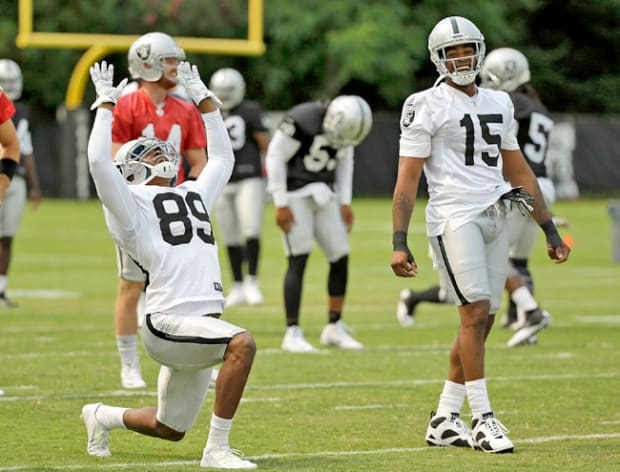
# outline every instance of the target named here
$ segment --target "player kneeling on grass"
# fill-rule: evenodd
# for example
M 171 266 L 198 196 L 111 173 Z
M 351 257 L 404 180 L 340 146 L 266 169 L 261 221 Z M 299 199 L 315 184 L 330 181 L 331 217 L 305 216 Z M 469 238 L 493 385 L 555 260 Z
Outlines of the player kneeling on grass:
M 213 366 L 223 361 L 215 388 L 215 402 L 208 436 L 200 466 L 228 469 L 255 469 L 256 464 L 247 460 L 229 446 L 229 432 L 252 365 L 256 350 L 254 339 L 246 330 L 219 319 L 224 303 L 217 247 L 214 240 L 209 214 L 231 174 L 234 157 L 228 134 L 216 105 L 217 99 L 201 80 L 197 69 L 185 62 L 178 66 L 179 80 L 200 109 L 207 134 L 209 162 L 196 181 L 188 181 L 174 188 L 169 185 L 177 173 L 179 155 L 171 145 L 156 138 L 141 138 L 122 145 L 114 160 L 110 160 L 112 109 L 126 82 L 113 87 L 113 67 L 103 62 L 90 68 L 98 98 L 92 108 L 98 108 L 88 146 L 90 170 L 103 205 L 106 222 L 113 239 L 148 273 L 150 282 L 146 290 L 146 314 L 142 329 L 142 338 L 148 354 L 161 365 L 158 381 L 158 406 L 135 409 L 110 406 L 98 403 L 84 405 L 82 413 L 88 436 L 87 452 L 94 456 L 110 456 L 108 436 L 111 429 L 127 429 L 146 435 L 174 441 L 181 440 L 197 419 L 206 396 Z

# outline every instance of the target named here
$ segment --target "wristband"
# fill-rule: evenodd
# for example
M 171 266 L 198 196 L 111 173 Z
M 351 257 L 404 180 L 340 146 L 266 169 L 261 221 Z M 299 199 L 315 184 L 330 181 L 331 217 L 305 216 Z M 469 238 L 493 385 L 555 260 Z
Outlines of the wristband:
M 553 222 L 553 220 L 549 220 L 539 226 L 541 227 L 548 239 L 551 235 L 558 234 L 558 232 L 557 228 Z
M 549 220 L 544 223 L 540 225 L 545 234 L 546 238 L 547 244 L 554 248 L 562 247 L 562 240 L 556 227 L 552 220 Z
M 4 174 L 8 176 L 11 181 L 16 171 L 18 164 L 14 159 L 5 157 L 0 160 L 0 174 Z
M 407 241 L 407 233 L 403 231 L 398 231 L 393 233 L 393 251 L 409 252 Z
M 196 181 L 197 179 L 198 178 L 193 176 L 189 176 L 184 179 L 187 181 Z

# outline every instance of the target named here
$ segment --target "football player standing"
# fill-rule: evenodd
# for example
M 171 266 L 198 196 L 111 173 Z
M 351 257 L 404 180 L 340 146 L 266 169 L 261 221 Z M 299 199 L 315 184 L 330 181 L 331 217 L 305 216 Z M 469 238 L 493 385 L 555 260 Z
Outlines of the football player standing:
M 415 277 L 418 269 L 408 245 L 407 234 L 422 171 L 427 178 L 429 197 L 425 212 L 427 232 L 439 270 L 444 272 L 450 282 L 448 288 L 458 308 L 461 323 L 449 353 L 449 370 L 436 412 L 432 412 L 425 439 L 430 445 L 472 447 L 491 453 L 514 452 L 513 442 L 505 435 L 508 431 L 495 416 L 488 396 L 485 373 L 485 341 L 491 329 L 500 304 L 507 276 L 509 239 L 507 219 L 511 207 L 532 206 L 531 215 L 545 232 L 548 256 L 558 264 L 568 260 L 570 249 L 561 238 L 546 206 L 535 176 L 522 155 L 517 140 L 513 104 L 507 93 L 477 87 L 475 83 L 485 56 L 485 39 L 474 23 L 463 17 L 450 16 L 435 25 L 428 38 L 430 56 L 440 75 L 434 87 L 411 95 L 404 101 L 401 118 L 400 155 L 398 173 L 393 195 L 393 253 L 391 263 L 394 274 L 400 277 Z M 458 417 L 466 396 L 472 413 L 472 430 Z

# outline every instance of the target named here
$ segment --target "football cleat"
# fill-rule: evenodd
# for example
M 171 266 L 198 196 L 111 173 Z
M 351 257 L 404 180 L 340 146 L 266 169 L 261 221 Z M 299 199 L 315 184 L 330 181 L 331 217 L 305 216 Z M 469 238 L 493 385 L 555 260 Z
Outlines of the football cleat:
M 514 446 L 510 439 L 504 434 L 510 431 L 498 420 L 494 416 L 492 412 L 484 414 L 480 417 L 474 419 L 472 425 L 472 435 L 474 446 L 477 449 L 489 453 L 512 453 L 514 450 Z
M 86 427 L 88 438 L 87 449 L 88 455 L 102 457 L 112 455 L 109 449 L 108 438 L 109 430 L 100 423 L 96 418 L 96 411 L 103 403 L 97 403 L 95 404 L 88 404 L 83 407 L 81 416 Z
M 525 323 L 517 329 L 513 336 L 509 340 L 507 343 L 507 347 L 512 347 L 525 344 L 532 344 L 529 340 L 540 331 L 550 325 L 551 321 L 551 316 L 547 311 L 537 308 L 526 313 Z
M 6 297 L 6 296 L 4 292 L 0 293 L 0 308 L 13 308 L 17 307 L 17 304 L 13 302 L 13 301 Z
M 141 369 L 139 364 L 124 364 L 121 368 L 121 383 L 123 388 L 130 389 L 144 388 L 147 386 L 146 382 L 142 379 Z
M 432 411 L 426 434 L 426 441 L 430 446 L 451 447 L 461 447 L 474 448 L 471 431 L 459 417 L 459 413 L 451 413 L 448 415 L 438 415 L 436 412 Z
M 246 299 L 244 291 L 244 284 L 241 282 L 234 282 L 232 287 L 225 301 L 225 306 L 230 307 L 238 305 L 242 305 L 246 303 Z
M 414 314 L 415 305 L 412 299 L 412 291 L 408 289 L 402 289 L 399 296 L 399 301 L 397 305 L 396 315 L 397 319 L 401 326 L 406 327 L 411 327 L 415 323 Z
M 199 466 L 206 468 L 229 469 L 256 469 L 257 465 L 250 461 L 243 459 L 243 455 L 240 451 L 223 446 L 215 448 L 208 452 L 205 449 Z
M 341 321 L 334 323 L 328 323 L 323 330 L 320 337 L 320 343 L 329 346 L 335 346 L 347 350 L 358 350 L 363 348 L 363 345 L 351 337 L 347 332 L 347 326 Z
M 315 352 L 318 350 L 305 340 L 302 329 L 298 326 L 294 325 L 287 328 L 281 347 L 282 350 L 290 352 Z
M 244 280 L 243 289 L 243 293 L 246 301 L 248 305 L 258 305 L 264 303 L 264 298 L 260 290 L 258 282 L 255 276 L 249 276 Z

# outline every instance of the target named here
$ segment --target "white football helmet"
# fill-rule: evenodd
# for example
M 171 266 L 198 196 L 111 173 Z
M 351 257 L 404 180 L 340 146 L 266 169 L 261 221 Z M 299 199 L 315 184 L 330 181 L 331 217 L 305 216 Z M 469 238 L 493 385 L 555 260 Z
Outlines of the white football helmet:
M 369 105 L 362 97 L 354 95 L 342 95 L 333 99 L 328 106 L 323 121 L 323 130 L 327 138 L 331 145 L 337 148 L 348 146 L 354 146 L 360 143 L 368 134 L 372 126 L 372 113 Z
M 485 55 L 485 48 L 484 37 L 478 28 L 469 20 L 463 17 L 457 16 L 452 16 L 442 19 L 433 29 L 428 38 L 428 47 L 431 59 L 441 77 L 449 77 L 452 81 L 458 85 L 465 86 L 473 83 L 477 75 L 480 71 Z M 454 46 L 472 44 L 476 51 L 474 55 L 470 57 L 471 65 L 469 70 L 463 70 L 450 72 L 447 66 L 446 49 Z M 460 61 L 467 58 L 459 58 Z
M 520 86 L 530 81 L 530 72 L 527 58 L 518 50 L 511 48 L 499 48 L 490 52 L 487 56 L 483 64 L 480 74 L 482 87 L 511 92 L 515 90 Z
M 183 49 L 179 47 L 174 39 L 170 36 L 164 33 L 158 32 L 152 32 L 141 36 L 131 45 L 128 55 L 129 72 L 134 79 L 140 78 L 147 81 L 152 82 L 157 81 L 163 76 L 176 83 L 176 77 L 166 76 L 167 68 L 163 59 L 170 58 L 175 58 L 179 60 L 185 59 L 185 54 Z
M 222 102 L 222 109 L 226 111 L 231 109 L 240 104 L 243 100 L 245 96 L 245 81 L 241 73 L 232 68 L 223 68 L 216 71 L 211 77 L 209 83 L 209 88 Z
M 180 157 L 173 145 L 168 142 L 155 138 L 146 138 L 142 137 L 128 142 L 122 145 L 117 152 L 114 159 L 115 164 L 127 182 L 131 185 L 146 184 L 156 177 L 162 177 L 168 179 L 173 179 L 177 174 Z
M 21 70 L 18 64 L 12 60 L 8 59 L 0 59 L 0 85 L 4 90 L 8 98 L 16 102 L 21 96 L 23 88 L 23 78 Z

